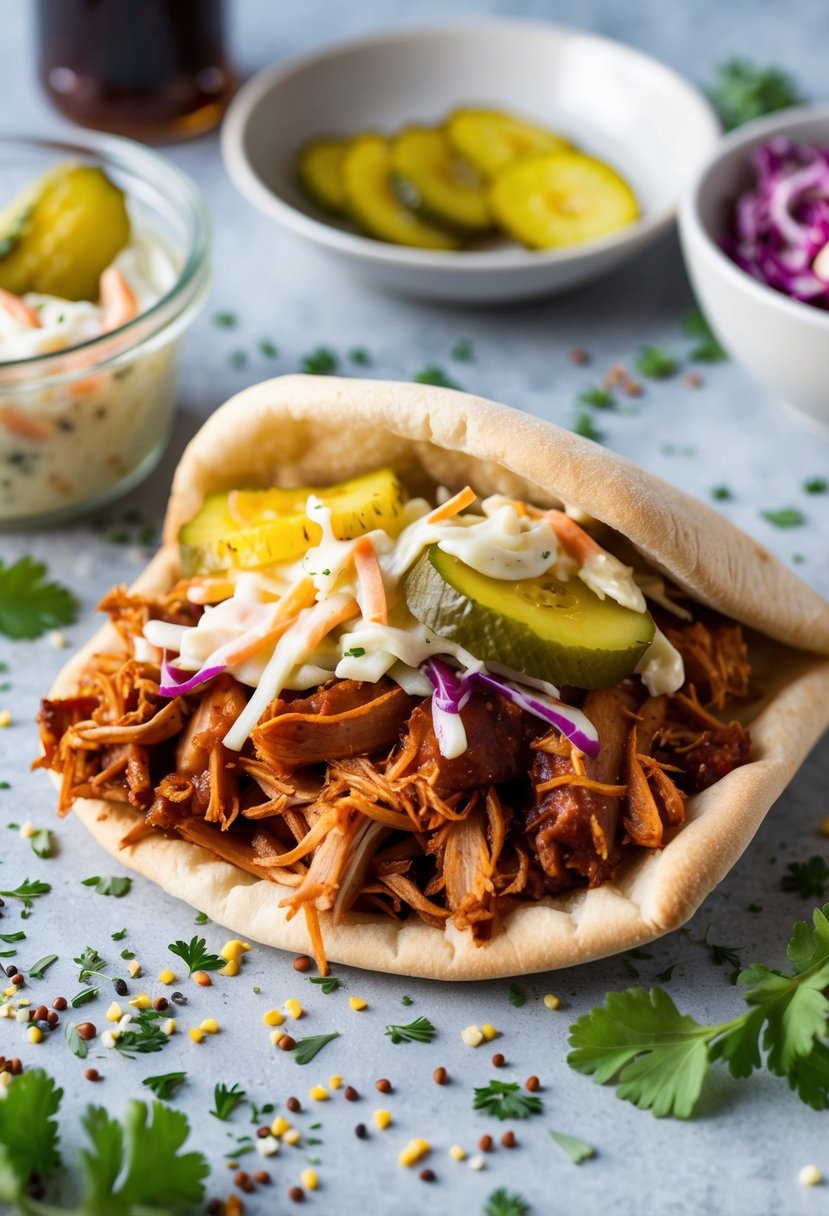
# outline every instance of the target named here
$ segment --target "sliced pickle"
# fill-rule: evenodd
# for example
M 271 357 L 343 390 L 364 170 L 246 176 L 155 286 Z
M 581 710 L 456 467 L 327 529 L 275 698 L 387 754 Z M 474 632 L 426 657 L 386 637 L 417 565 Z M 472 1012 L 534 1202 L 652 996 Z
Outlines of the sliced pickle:
M 322 137 L 311 140 L 300 149 L 297 160 L 297 175 L 301 187 L 311 201 L 317 206 L 331 214 L 338 215 L 345 214 L 347 204 L 342 175 L 342 164 L 347 141 L 343 139 Z
M 396 534 L 406 493 L 394 473 L 386 468 L 334 486 L 224 492 L 209 495 L 195 517 L 181 528 L 179 538 L 182 572 L 187 578 L 199 574 L 215 574 L 232 568 L 255 569 L 299 558 L 323 537 L 319 525 L 308 518 L 305 509 L 308 496 L 313 493 L 330 508 L 333 533 L 341 539 L 352 538 L 377 528 Z
M 458 109 L 450 115 L 445 128 L 447 137 L 458 153 L 486 177 L 491 178 L 517 159 L 529 154 L 561 152 L 573 148 L 570 142 L 553 132 L 502 112 L 473 109 Z
M 490 201 L 496 221 L 514 238 L 530 248 L 551 248 L 581 243 L 609 235 L 631 224 L 639 215 L 636 198 L 627 182 L 605 162 L 576 152 L 529 157 L 507 168 L 498 175 L 490 190 Z
M 488 230 L 492 225 L 484 180 L 475 168 L 456 153 L 443 131 L 437 128 L 413 127 L 404 130 L 393 139 L 391 150 L 391 162 L 394 186 L 400 198 L 425 218 L 469 232 Z
M 649 613 L 637 613 L 607 598 L 601 601 L 579 578 L 562 582 L 548 574 L 537 579 L 512 581 L 495 579 L 478 572 L 434 545 L 419 559 L 404 578 L 404 594 L 411 613 L 440 636 L 457 643 L 483 661 L 491 661 L 560 686 L 568 685 L 585 689 L 611 687 L 632 673 L 655 636 L 655 625 Z
M 10 204 L 0 215 L 0 287 L 17 295 L 33 291 L 71 300 L 98 300 L 100 275 L 130 239 L 130 223 L 123 193 L 100 168 L 80 165 L 63 165 L 51 171 Z
M 391 142 L 380 135 L 367 134 L 357 137 L 350 143 L 343 159 L 343 177 L 349 212 L 356 221 L 372 237 L 400 245 L 449 251 L 460 247 L 460 237 L 426 221 L 398 197 L 391 184 Z

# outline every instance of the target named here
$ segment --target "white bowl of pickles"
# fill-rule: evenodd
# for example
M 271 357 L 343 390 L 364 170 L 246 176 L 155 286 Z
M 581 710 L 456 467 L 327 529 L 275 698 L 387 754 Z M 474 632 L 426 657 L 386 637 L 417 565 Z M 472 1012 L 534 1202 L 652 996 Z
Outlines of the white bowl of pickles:
M 222 131 L 223 154 L 230 176 L 243 194 L 263 213 L 380 286 L 448 301 L 487 303 L 551 295 L 591 280 L 620 264 L 673 222 L 679 197 L 718 139 L 718 120 L 700 92 L 665 66 L 634 49 L 581 31 L 530 21 L 487 19 L 387 33 L 349 42 L 268 68 L 247 82 L 231 104 Z

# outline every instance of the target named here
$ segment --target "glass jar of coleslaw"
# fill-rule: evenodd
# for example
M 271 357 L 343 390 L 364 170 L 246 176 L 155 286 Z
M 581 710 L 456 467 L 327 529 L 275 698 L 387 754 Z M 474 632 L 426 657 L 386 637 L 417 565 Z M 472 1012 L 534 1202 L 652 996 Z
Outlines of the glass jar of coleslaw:
M 137 144 L 115 137 L 89 134 L 71 142 L 0 136 L 0 179 L 8 196 L 63 163 L 96 165 L 125 193 L 131 236 L 113 262 L 115 278 L 131 305 L 107 325 L 103 292 L 100 301 L 66 300 L 30 292 L 20 297 L 23 307 L 0 308 L 0 527 L 50 524 L 98 507 L 132 488 L 155 467 L 169 439 L 174 412 L 177 364 L 181 335 L 204 300 L 209 280 L 209 230 L 205 206 L 194 184 L 165 159 Z

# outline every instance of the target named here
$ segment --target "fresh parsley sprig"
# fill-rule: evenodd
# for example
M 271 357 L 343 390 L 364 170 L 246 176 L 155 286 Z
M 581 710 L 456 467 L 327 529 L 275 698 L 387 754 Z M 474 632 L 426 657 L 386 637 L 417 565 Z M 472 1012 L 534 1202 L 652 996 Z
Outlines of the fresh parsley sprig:
M 161 1051 L 169 1041 L 169 1036 L 164 1032 L 159 1023 L 164 1017 L 163 1013 L 150 1009 L 146 1009 L 139 1012 L 125 1030 L 121 1032 L 115 1040 L 115 1045 L 122 1055 L 130 1058 L 136 1053 L 143 1054 Z
M 681 1014 L 665 990 L 634 988 L 608 995 L 605 1006 L 593 1009 L 571 1026 L 569 1065 L 577 1071 L 593 1076 L 596 1083 L 614 1082 L 618 1096 L 659 1116 L 690 1117 L 695 1109 L 713 1061 L 723 1059 L 735 1078 L 745 1078 L 764 1064 L 774 1074 L 785 1078 L 802 1100 L 815 1109 L 829 1109 L 829 985 L 829 904 L 814 911 L 812 924 L 797 922 L 786 953 L 792 965 L 788 973 L 754 963 L 737 978 L 749 1009 L 729 1021 L 711 1025 L 700 1024 L 687 1014 Z
M 746 59 L 734 58 L 721 65 L 718 69 L 714 86 L 709 91 L 710 98 L 720 115 L 726 130 L 730 130 L 761 116 L 801 103 L 803 98 L 793 78 L 787 72 L 775 67 L 761 67 Z
M 94 888 L 95 892 L 101 895 L 121 898 L 128 894 L 131 889 L 132 879 L 127 876 L 114 876 L 110 877 L 92 876 L 82 881 L 82 885 Z
M 207 951 L 206 939 L 194 935 L 188 944 L 181 940 L 168 945 L 169 951 L 182 959 L 188 968 L 188 974 L 192 975 L 195 971 L 218 971 L 226 965 L 226 961 L 220 956 Z
M 0 631 L 15 640 L 36 639 L 48 630 L 73 623 L 77 617 L 78 602 L 71 592 L 59 584 L 48 581 L 47 567 L 30 556 L 24 556 L 12 565 L 6 565 L 0 558 Z
M 214 1089 L 214 1109 L 208 1113 L 222 1121 L 227 1120 L 235 1108 L 246 1099 L 246 1092 L 236 1083 L 229 1087 L 222 1083 L 217 1083 Z
M 782 890 L 800 895 L 804 899 L 825 897 L 829 875 L 829 866 L 823 856 L 815 855 L 804 862 L 794 862 L 789 864 L 780 882 Z
M 514 1007 L 519 1008 L 526 1004 L 528 997 L 526 992 L 517 982 L 513 982 L 510 986 L 507 993 L 507 1000 L 510 1005 Z
M 395 1024 L 386 1025 L 385 1034 L 390 1037 L 393 1044 L 404 1042 L 414 1042 L 431 1043 L 436 1033 L 436 1029 L 428 1018 L 422 1015 L 407 1025 Z
M 26 913 L 32 909 L 34 899 L 49 893 L 51 889 L 51 884 L 37 880 L 30 880 L 26 878 L 17 888 L 9 890 L 0 890 L 0 897 L 7 899 L 16 899 L 23 903 Z
M 505 1188 L 501 1187 L 489 1194 L 484 1211 L 484 1216 L 529 1216 L 530 1210 L 529 1204 L 519 1193 L 509 1192 Z
M 188 1074 L 184 1071 L 170 1073 L 151 1076 L 143 1079 L 142 1084 L 152 1090 L 159 1099 L 168 1101 L 185 1081 Z
M 473 1109 L 497 1118 L 502 1121 L 509 1119 L 525 1119 L 543 1112 L 542 1100 L 533 1094 L 522 1092 L 517 1082 L 504 1082 L 493 1080 L 487 1086 L 475 1088 L 474 1094 Z

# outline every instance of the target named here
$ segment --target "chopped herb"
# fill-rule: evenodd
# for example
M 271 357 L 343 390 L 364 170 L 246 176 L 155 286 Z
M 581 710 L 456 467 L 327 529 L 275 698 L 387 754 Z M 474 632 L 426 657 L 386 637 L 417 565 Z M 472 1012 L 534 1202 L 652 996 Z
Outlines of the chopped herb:
M 71 999 L 70 1003 L 73 1008 L 79 1008 L 97 998 L 100 991 L 98 988 L 89 987 L 82 990 Z
M 640 947 L 634 948 L 627 951 L 629 957 L 641 960 L 649 960 L 653 958 L 652 952 L 647 951 Z
M 24 556 L 12 565 L 6 565 L 0 558 L 0 632 L 16 640 L 38 638 L 48 630 L 75 623 L 79 604 L 74 595 L 60 584 L 47 581 L 47 567 L 30 556 Z
M 259 350 L 262 355 L 268 358 L 274 358 L 278 357 L 278 349 L 272 341 L 264 339 L 259 342 Z
M 820 1111 L 829 1108 L 829 1050 L 825 1043 L 829 999 L 824 991 L 829 985 L 829 904 L 813 912 L 813 923 L 796 922 L 787 952 L 792 968 L 788 973 L 755 963 L 739 975 L 748 1009 L 727 1022 L 704 1026 L 678 1010 L 665 990 L 635 988 L 608 995 L 605 1006 L 593 1009 L 570 1028 L 570 1066 L 602 1083 L 613 1082 L 618 1086 L 618 1096 L 659 1116 L 690 1117 L 696 1107 L 712 1061 L 723 1058 L 735 1078 L 747 1077 L 764 1063 L 772 1074 L 786 1078 L 803 1102 Z
M 667 983 L 671 981 L 673 973 L 677 964 L 675 963 L 670 965 L 661 972 L 657 974 L 656 978 L 659 983 Z
M 305 1037 L 297 1041 L 292 1053 L 295 1062 L 300 1065 L 305 1065 L 316 1056 L 319 1051 L 335 1038 L 339 1037 L 339 1032 L 331 1032 L 331 1033 Z
M 711 488 L 711 497 L 717 501 L 727 501 L 733 499 L 733 493 L 726 485 L 719 485 Z
M 238 323 L 238 318 L 236 314 L 229 311 L 215 313 L 212 318 L 213 324 L 220 328 L 230 329 L 236 327 Z
M 530 1210 L 529 1204 L 519 1193 L 509 1192 L 505 1188 L 501 1187 L 489 1194 L 484 1211 L 484 1216 L 529 1216 Z
M 199 911 L 194 919 L 194 924 L 201 925 L 207 923 L 209 919 L 206 913 Z
M 207 951 L 206 939 L 194 936 L 188 944 L 181 940 L 167 946 L 170 952 L 182 959 L 188 967 L 188 972 L 191 976 L 196 970 L 213 971 L 219 970 L 227 964 L 224 959 Z
M 549 1129 L 549 1134 L 556 1144 L 565 1151 L 575 1165 L 579 1165 L 583 1162 L 596 1156 L 596 1151 L 594 1147 L 585 1141 Z
M 126 545 L 130 543 L 131 539 L 130 533 L 124 529 L 113 529 L 103 534 L 103 539 L 108 543 L 122 545 Z
M 408 995 L 403 995 L 401 998 L 401 1004 L 404 1006 L 410 1006 L 414 1003 L 412 997 Z
M 155 522 L 147 522 L 141 526 L 138 535 L 138 541 L 141 546 L 148 547 L 155 543 L 157 528 Z
M 52 964 L 57 961 L 59 956 L 55 954 L 45 955 L 32 966 L 25 969 L 29 978 L 41 979 Z
M 616 408 L 616 401 L 612 392 L 602 387 L 592 387 L 580 393 L 577 399 L 582 404 L 601 409 L 612 410 Z
M 371 358 L 368 351 L 362 347 L 357 347 L 350 350 L 348 356 L 350 361 L 356 365 L 361 366 L 369 366 L 371 363 Z
M 598 443 L 602 441 L 603 435 L 595 426 L 591 415 L 586 411 L 582 411 L 577 416 L 572 428 L 572 430 L 575 434 Z
M 135 953 L 129 949 L 126 948 L 121 951 L 120 956 L 124 961 L 129 961 L 135 958 Z
M 165 1016 L 162 1012 L 146 1009 L 139 1012 L 115 1041 L 116 1048 L 124 1055 L 131 1058 L 134 1053 L 151 1053 L 159 1051 L 169 1042 L 169 1037 L 162 1029 L 158 1022 Z
M 340 985 L 339 979 L 333 976 L 320 977 L 308 977 L 310 982 L 315 985 L 319 986 L 322 992 L 327 995 L 337 990 Z
M 186 1079 L 186 1072 L 181 1071 L 147 1077 L 143 1079 L 142 1084 L 148 1087 L 160 1099 L 166 1101 L 170 1099 Z
M 619 960 L 624 970 L 629 977 L 634 979 L 639 978 L 639 971 L 627 957 L 621 957 Z
M 444 370 L 437 366 L 430 365 L 415 374 L 412 378 L 413 382 L 421 384 L 460 390 L 461 386 L 450 377 Z
M 8 781 L 4 780 L 0 782 L 0 790 L 5 791 L 11 789 L 11 785 Z M 11 687 L 10 683 L 6 683 L 2 685 L 4 691 Z
M 17 899 L 23 903 L 26 910 L 30 910 L 33 906 L 34 899 L 43 895 L 48 894 L 51 890 L 51 885 L 42 881 L 25 879 L 17 888 L 10 890 L 0 890 L 0 897 Z
M 126 927 L 111 934 L 111 939 L 114 941 L 118 941 L 123 940 L 126 936 L 128 931 Z
M 533 1094 L 522 1092 L 517 1082 L 504 1082 L 493 1080 L 487 1086 L 474 1089 L 473 1108 L 503 1121 L 509 1119 L 525 1119 L 543 1112 L 542 1100 Z
M 708 941 L 709 925 L 706 929 L 702 939 L 702 943 L 708 951 L 712 962 L 717 966 L 727 965 L 732 969 L 731 980 L 736 983 L 737 978 L 742 968 L 741 960 L 738 952 L 740 948 L 717 944 Z
M 773 525 L 780 528 L 788 528 L 802 525 L 805 521 L 803 514 L 796 508 L 787 507 L 776 510 L 761 511 L 761 517 Z
M 82 881 L 82 885 L 94 888 L 97 894 L 119 898 L 123 897 L 129 893 L 132 883 L 132 878 L 124 876 L 115 876 L 104 878 L 95 875 Z
M 42 859 L 46 859 L 51 855 L 52 847 L 51 831 L 45 827 L 34 832 L 30 839 L 32 849 L 36 855 Z
M 262 1107 L 258 1107 L 254 1101 L 250 1099 L 251 1115 L 251 1123 L 255 1125 L 261 1124 L 263 1115 L 272 1113 L 275 1108 L 273 1103 L 265 1103 Z
M 93 947 L 86 946 L 79 957 L 72 959 L 80 968 L 78 982 L 83 983 L 91 978 L 98 978 L 106 965 L 105 960 Z
M 451 353 L 451 358 L 456 361 L 468 363 L 476 361 L 472 341 L 466 338 L 462 338 L 457 341 L 453 347 Z
M 436 1034 L 435 1028 L 428 1018 L 421 1016 L 408 1025 L 391 1024 L 385 1026 L 385 1034 L 390 1037 L 393 1044 L 404 1042 L 415 1042 L 430 1043 Z
M 829 481 L 821 477 L 816 477 L 809 479 L 803 483 L 803 491 L 808 494 L 819 494 L 829 492 Z
M 246 1099 L 246 1093 L 235 1082 L 230 1088 L 222 1083 L 217 1083 L 214 1089 L 214 1109 L 208 1112 L 221 1121 L 227 1120 L 234 1109 Z
M 700 309 L 696 309 L 685 317 L 683 323 L 683 329 L 688 337 L 696 340 L 697 344 L 690 353 L 690 359 L 695 362 L 714 363 L 728 360 L 728 356 L 716 338 L 706 318 Z
M 70 1050 L 77 1057 L 82 1059 L 86 1058 L 88 1051 L 87 1043 L 78 1032 L 76 1024 L 70 1021 L 65 1028 L 65 1040 Z
M 804 100 L 792 77 L 783 70 L 773 67 L 761 67 L 747 59 L 735 58 L 718 67 L 714 85 L 709 91 L 709 96 L 720 116 L 726 130 L 731 130 L 761 116 L 799 104 Z
M 13 957 L 17 955 L 17 951 L 15 947 L 11 949 L 6 951 L 0 951 L 0 957 L 5 958 Z
M 528 998 L 526 991 L 517 983 L 513 982 L 508 989 L 507 998 L 509 1004 L 514 1007 L 521 1007 L 527 1002 Z
M 365 648 L 360 646 L 355 646 L 346 651 L 343 652 L 343 658 L 348 657 L 359 658 L 364 656 L 366 652 Z
M 247 354 L 241 350 L 235 350 L 228 355 L 228 364 L 235 369 L 240 369 L 246 366 L 247 362 Z
M 675 375 L 679 369 L 681 363 L 667 348 L 648 345 L 642 347 L 635 361 L 635 365 L 640 374 L 650 379 L 662 379 L 669 378 Z
M 300 369 L 304 374 L 323 375 L 331 374 L 337 370 L 338 364 L 337 356 L 330 349 L 323 347 L 318 347 L 315 351 L 303 357 L 300 363 Z
M 314 1137 L 308 1137 L 306 1140 L 306 1144 L 309 1146 L 316 1146 L 322 1144 L 323 1142 L 320 1138 Z
M 795 862 L 788 865 L 785 873 L 780 882 L 782 890 L 797 894 L 804 899 L 816 897 L 824 898 L 829 880 L 829 867 L 823 857 L 815 855 L 804 862 Z
M 8 944 L 18 942 L 25 939 L 26 935 L 24 931 L 21 930 L 10 934 L 0 934 L 0 941 Z
M 755 903 L 750 903 L 747 907 L 747 911 L 754 914 L 758 914 L 763 912 L 763 907 Z

